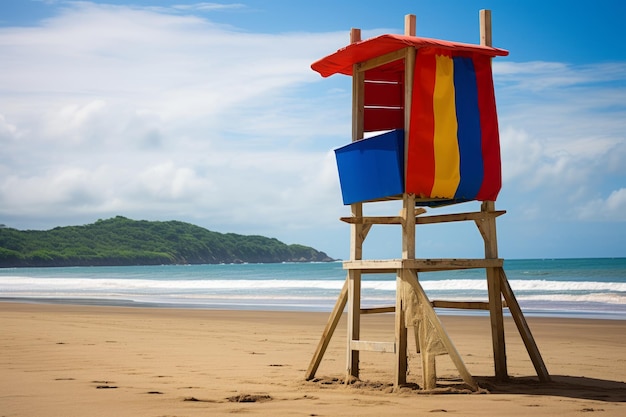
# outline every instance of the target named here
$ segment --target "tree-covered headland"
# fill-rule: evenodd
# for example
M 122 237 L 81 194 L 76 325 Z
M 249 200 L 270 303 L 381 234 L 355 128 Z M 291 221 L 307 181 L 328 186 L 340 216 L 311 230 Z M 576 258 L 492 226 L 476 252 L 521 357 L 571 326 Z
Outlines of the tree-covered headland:
M 288 245 L 276 239 L 255 235 L 242 235 L 231 233 L 219 233 L 181 221 L 139 221 L 119 216 L 82 226 L 57 227 L 47 231 L 21 230 L 5 227 L 0 228 L 0 267 L 96 266 L 133 265 L 242 263 L 315 262 L 333 261 L 325 253 L 306 246 L 295 244 Z

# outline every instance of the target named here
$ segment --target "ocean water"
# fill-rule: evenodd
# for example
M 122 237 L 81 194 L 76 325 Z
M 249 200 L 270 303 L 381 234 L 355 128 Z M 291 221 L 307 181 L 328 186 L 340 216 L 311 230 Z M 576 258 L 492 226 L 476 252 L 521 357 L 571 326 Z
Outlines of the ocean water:
M 12 300 L 112 305 L 164 306 L 190 308 L 314 311 L 331 311 L 347 275 L 340 262 L 326 263 L 243 264 L 106 267 L 34 268 L 12 268 L 0 269 L 0 300 Z M 601 259 L 551 259 L 505 260 L 505 272 L 525 315 L 546 316 L 626 319 L 626 258 Z M 430 300 L 487 301 L 487 289 L 484 269 L 423 273 L 418 276 Z M 395 276 L 391 274 L 371 274 L 363 276 L 362 303 L 364 307 L 393 306 L 395 301 Z M 488 313 L 463 310 L 440 310 L 445 314 L 473 315 Z

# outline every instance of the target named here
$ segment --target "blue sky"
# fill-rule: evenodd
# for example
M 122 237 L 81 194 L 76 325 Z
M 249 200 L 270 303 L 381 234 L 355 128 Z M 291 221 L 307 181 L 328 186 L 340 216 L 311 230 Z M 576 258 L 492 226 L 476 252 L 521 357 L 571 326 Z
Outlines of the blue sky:
M 0 3 L 0 223 L 20 229 L 48 229 L 56 226 L 84 224 L 117 215 L 150 220 L 184 220 L 216 231 L 266 235 L 286 242 L 310 245 L 340 259 L 349 256 L 349 228 L 337 219 L 350 211 L 342 205 L 333 151 L 350 141 L 350 78 L 338 75 L 324 79 L 310 69 L 310 63 L 346 45 L 350 27 L 361 27 L 364 38 L 383 33 L 402 33 L 405 13 L 416 14 L 418 36 L 478 43 L 478 10 L 492 9 L 494 45 L 509 50 L 511 55 L 494 59 L 494 76 L 499 115 L 504 184 L 496 206 L 508 212 L 497 221 L 501 258 L 604 257 L 626 256 L 626 97 L 625 3 L 621 1 L 475 1 L 270 1 L 204 2 L 148 0 L 100 1 L 25 0 Z M 482 256 L 482 240 L 472 223 L 418 227 L 418 257 Z M 372 230 L 365 247 L 366 258 L 399 257 L 400 232 L 391 225 Z M 366 214 L 396 214 L 397 204 L 367 205 Z M 455 211 L 477 210 L 475 202 L 454 207 Z

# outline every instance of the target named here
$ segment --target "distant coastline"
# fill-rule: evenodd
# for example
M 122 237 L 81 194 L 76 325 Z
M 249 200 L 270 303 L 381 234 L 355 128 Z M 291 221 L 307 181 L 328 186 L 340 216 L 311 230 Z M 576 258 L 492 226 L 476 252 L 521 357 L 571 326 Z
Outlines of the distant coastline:
M 118 216 L 113 218 L 82 226 L 57 227 L 46 231 L 20 230 L 4 227 L 0 229 L 0 267 L 59 267 L 82 266 L 122 266 L 145 265 L 269 263 L 296 262 L 331 262 L 335 260 L 325 253 L 304 245 L 292 244 L 288 245 L 276 239 L 257 235 L 224 234 L 208 230 L 191 224 L 178 221 L 140 221 Z

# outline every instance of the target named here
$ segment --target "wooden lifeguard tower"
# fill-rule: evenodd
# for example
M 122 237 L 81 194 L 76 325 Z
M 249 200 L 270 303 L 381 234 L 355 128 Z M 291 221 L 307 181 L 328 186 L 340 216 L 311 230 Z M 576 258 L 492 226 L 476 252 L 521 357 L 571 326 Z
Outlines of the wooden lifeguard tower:
M 501 187 L 500 149 L 491 65 L 492 57 L 508 55 L 507 51 L 492 47 L 490 10 L 480 10 L 480 45 L 469 44 L 416 37 L 414 15 L 405 16 L 405 35 L 383 35 L 362 41 L 359 29 L 351 29 L 349 45 L 311 65 L 324 77 L 339 73 L 351 76 L 353 82 L 352 143 L 336 150 L 343 201 L 351 207 L 351 216 L 340 219 L 350 225 L 351 240 L 350 259 L 342 264 L 347 271 L 346 280 L 306 373 L 306 380 L 313 379 L 342 314 L 347 304 L 347 351 L 346 382 L 359 377 L 359 351 L 391 352 L 395 355 L 395 387 L 406 384 L 408 367 L 407 344 L 407 327 L 413 327 L 417 350 L 421 356 L 423 380 L 422 389 L 435 389 L 437 382 L 435 360 L 436 355 L 448 354 L 464 382 L 474 390 L 478 387 L 433 308 L 483 309 L 489 310 L 496 380 L 508 379 L 503 322 L 503 308 L 509 309 L 540 380 L 549 381 L 550 377 L 527 323 L 507 279 L 497 248 L 496 218 L 506 212 L 495 210 L 495 201 Z M 416 225 L 474 221 L 484 241 L 484 259 L 418 259 L 415 253 Z M 417 277 L 420 272 L 459 270 L 471 268 L 485 268 L 488 291 L 488 302 L 430 301 Z M 400 259 L 382 260 L 364 260 L 362 254 L 363 244 L 371 227 L 376 224 L 401 225 L 402 255 Z M 377 273 L 396 273 L 396 306 L 368 309 L 361 308 L 361 275 Z M 395 316 L 394 341 L 367 341 L 360 338 L 361 314 L 394 312 Z M 481 201 L 480 211 L 423 216 L 425 206 L 449 205 L 468 201 Z M 401 215 L 387 216 L 363 216 L 363 205 L 390 200 L 402 200 Z M 365 139 L 366 133 L 375 135 Z

